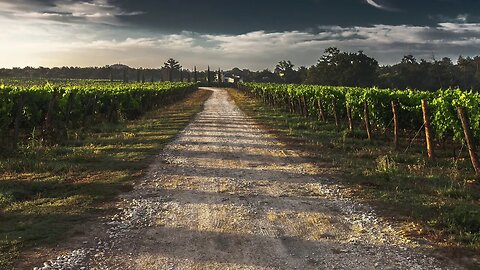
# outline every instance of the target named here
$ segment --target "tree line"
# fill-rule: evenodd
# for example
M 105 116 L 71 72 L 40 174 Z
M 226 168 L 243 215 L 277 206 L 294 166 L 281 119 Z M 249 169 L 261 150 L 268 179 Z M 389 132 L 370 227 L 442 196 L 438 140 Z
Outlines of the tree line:
M 96 79 L 118 81 L 202 81 L 208 82 L 218 80 L 219 74 L 225 77 L 240 78 L 245 82 L 301 83 L 319 85 L 371 87 L 405 89 L 409 88 L 430 91 L 455 87 L 480 91 L 480 56 L 470 57 L 459 57 L 455 63 L 449 58 L 445 57 L 438 60 L 434 57 L 428 60 L 422 59 L 418 60 L 412 55 L 405 55 L 400 62 L 392 65 L 379 65 L 378 61 L 361 51 L 355 53 L 342 51 L 334 47 L 326 49 L 319 58 L 316 64 L 309 67 L 301 66 L 297 68 L 290 60 L 281 60 L 272 71 L 268 69 L 257 71 L 236 68 L 227 71 L 213 70 L 197 71 L 196 66 L 192 69 L 184 69 L 177 60 L 171 58 L 166 61 L 161 68 L 152 69 L 134 68 L 119 64 L 102 67 L 93 67 L 83 68 L 75 67 L 35 68 L 31 67 L 7 69 L 0 69 L 0 78 L 57 79 Z
M 368 56 L 362 51 L 355 53 L 343 52 L 334 47 L 325 50 L 324 54 L 319 59 L 317 64 L 308 68 L 302 67 L 295 69 L 293 64 L 289 61 L 280 61 L 270 76 L 266 81 L 271 80 L 284 83 L 301 83 L 319 85 L 344 86 L 371 87 L 376 86 L 381 88 L 414 89 L 429 91 L 451 88 L 472 89 L 480 92 L 480 56 L 472 57 L 459 57 L 455 64 L 448 56 L 438 60 L 433 57 L 429 60 L 422 59 L 418 60 L 413 55 L 405 55 L 399 63 L 392 65 L 380 66 L 377 60 Z
M 179 62 L 170 57 L 161 68 L 133 68 L 123 64 L 108 65 L 103 67 L 56 67 L 52 68 L 40 67 L 36 68 L 32 67 L 5 69 L 7 68 L 0 68 L 0 79 L 29 79 L 70 80 L 74 79 L 82 80 L 86 79 L 91 80 L 104 80 L 130 82 L 148 82 L 169 81 L 173 82 L 202 81 L 208 81 L 208 71 L 197 71 L 195 66 L 192 70 L 184 69 Z

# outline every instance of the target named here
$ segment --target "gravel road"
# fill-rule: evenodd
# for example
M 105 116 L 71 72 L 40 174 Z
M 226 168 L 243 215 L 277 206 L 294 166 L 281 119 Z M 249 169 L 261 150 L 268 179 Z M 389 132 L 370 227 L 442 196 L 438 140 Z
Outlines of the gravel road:
M 344 196 L 341 185 L 321 175 L 321 168 L 303 158 L 300 153 L 288 148 L 259 127 L 234 104 L 225 89 L 210 89 L 214 92 L 203 110 L 176 140 L 166 147 L 151 166 L 148 174 L 132 191 L 122 196 L 117 206 L 119 212 L 113 216 L 103 217 L 98 226 L 102 232 L 76 249 L 47 262 L 35 269 L 463 269 L 444 259 L 433 257 L 431 249 L 404 238 L 386 221 L 377 216 L 371 208 Z

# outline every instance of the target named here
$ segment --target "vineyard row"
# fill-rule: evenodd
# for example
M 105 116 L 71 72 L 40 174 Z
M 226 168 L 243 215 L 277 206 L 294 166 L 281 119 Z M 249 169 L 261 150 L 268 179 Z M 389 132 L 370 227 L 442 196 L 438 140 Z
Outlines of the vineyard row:
M 356 122 L 361 121 L 366 131 L 368 139 L 372 139 L 374 130 L 385 130 L 392 127 L 393 133 L 393 143 L 398 149 L 400 130 L 424 130 L 429 158 L 434 158 L 434 139 L 441 141 L 451 140 L 466 143 L 472 163 L 477 175 L 480 176 L 480 165 L 476 150 L 480 137 L 480 93 L 456 89 L 440 90 L 433 92 L 368 88 L 283 84 L 251 83 L 241 83 L 239 89 L 273 106 L 283 108 L 292 113 L 297 113 L 307 117 L 312 115 L 322 121 L 333 119 L 338 129 L 342 119 L 346 120 L 350 131 L 354 130 Z
M 122 119 L 134 119 L 148 111 L 181 99 L 191 92 L 197 89 L 196 83 L 121 83 L 87 82 L 74 83 L 36 85 L 27 86 L 23 85 L 0 85 L 0 148 L 9 149 L 15 149 L 19 141 L 29 136 L 39 134 L 42 140 L 55 142 L 67 136 L 67 131 L 80 129 L 101 122 L 116 122 Z

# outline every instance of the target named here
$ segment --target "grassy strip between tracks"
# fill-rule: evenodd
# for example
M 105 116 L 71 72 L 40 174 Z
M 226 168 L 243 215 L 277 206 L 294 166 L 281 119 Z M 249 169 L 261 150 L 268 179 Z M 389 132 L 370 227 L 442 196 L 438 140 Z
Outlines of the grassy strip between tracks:
M 398 221 L 406 235 L 420 240 L 427 239 L 435 243 L 439 250 L 463 258 L 465 263 L 477 270 L 480 247 L 480 187 L 473 181 L 474 177 L 467 159 L 438 159 L 434 161 L 428 161 L 424 154 L 422 145 L 414 145 L 406 152 L 402 150 L 395 151 L 390 142 L 381 138 L 370 142 L 364 139 L 363 131 L 357 129 L 358 133 L 350 134 L 345 125 L 344 130 L 337 131 L 334 123 L 322 123 L 315 119 L 309 119 L 270 107 L 262 102 L 248 97 L 241 92 L 231 89 L 230 95 L 245 113 L 253 117 L 289 144 L 306 150 L 321 165 L 325 166 L 326 172 L 346 185 L 355 197 L 360 198 L 375 206 L 381 214 Z
M 118 194 L 131 190 L 134 180 L 139 179 L 155 154 L 182 130 L 203 107 L 204 101 L 209 97 L 211 92 L 206 90 L 198 90 L 184 100 L 163 108 L 148 113 L 140 119 L 113 124 L 93 126 L 80 134 L 71 134 L 69 140 L 61 145 L 48 147 L 31 138 L 25 145 L 21 146 L 18 155 L 7 157 L 0 157 L 0 269 L 9 269 L 25 249 L 52 245 L 74 233 L 71 229 L 74 225 L 104 213 L 102 205 L 115 199 Z

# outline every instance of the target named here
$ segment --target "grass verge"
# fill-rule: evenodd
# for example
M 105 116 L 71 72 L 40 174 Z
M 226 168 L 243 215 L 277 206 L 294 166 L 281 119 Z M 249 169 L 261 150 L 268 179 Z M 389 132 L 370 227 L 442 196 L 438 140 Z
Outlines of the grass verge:
M 211 92 L 206 90 L 198 90 L 184 100 L 161 109 L 148 113 L 139 120 L 123 122 L 118 124 L 94 126 L 82 134 L 75 134 L 74 138 L 61 146 L 45 147 L 32 140 L 28 144 L 24 145 L 16 156 L 0 159 L 0 269 L 8 269 L 13 265 L 23 251 L 34 246 L 51 245 L 67 237 L 73 226 L 93 216 L 97 216 L 103 212 L 101 205 L 113 200 L 119 193 L 131 190 L 134 180 L 139 178 L 148 166 L 152 157 L 158 153 L 159 149 L 177 135 L 203 107 L 203 103 L 209 97 Z
M 356 132 L 352 134 L 346 129 L 338 131 L 333 123 L 323 123 L 315 119 L 306 118 L 270 107 L 245 95 L 240 91 L 231 89 L 229 93 L 241 109 L 248 115 L 253 117 L 286 142 L 310 153 L 315 160 L 330 169 L 329 173 L 346 185 L 355 197 L 360 198 L 377 208 L 381 214 L 396 220 L 402 227 L 402 232 L 409 236 L 435 243 L 438 249 L 463 258 L 466 264 L 478 270 L 480 243 L 480 187 L 473 181 L 474 177 L 468 158 L 453 159 L 441 158 L 434 161 L 427 161 L 423 148 L 419 145 L 410 147 L 408 151 L 396 151 L 388 140 L 378 139 L 369 142 L 365 138 L 364 132 L 358 127 Z M 404 148 L 408 145 L 404 142 Z

